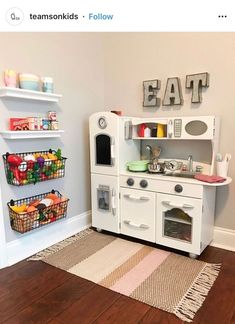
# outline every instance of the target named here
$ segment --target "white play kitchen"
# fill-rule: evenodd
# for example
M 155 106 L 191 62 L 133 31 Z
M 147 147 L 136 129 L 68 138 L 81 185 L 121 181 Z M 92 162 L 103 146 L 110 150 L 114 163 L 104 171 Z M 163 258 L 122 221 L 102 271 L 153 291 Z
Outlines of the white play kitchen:
M 135 117 L 123 117 L 111 112 L 101 112 L 91 115 L 89 122 L 90 128 L 90 148 L 92 211 L 92 225 L 99 230 L 105 230 L 130 236 L 188 252 L 191 257 L 199 255 L 212 240 L 213 236 L 216 186 L 228 185 L 232 180 L 223 173 L 223 177 L 216 175 L 216 164 L 221 168 L 220 163 L 226 163 L 225 169 L 229 162 L 230 156 L 226 157 L 227 161 L 219 161 L 220 156 L 218 152 L 219 119 L 214 116 L 147 118 Z

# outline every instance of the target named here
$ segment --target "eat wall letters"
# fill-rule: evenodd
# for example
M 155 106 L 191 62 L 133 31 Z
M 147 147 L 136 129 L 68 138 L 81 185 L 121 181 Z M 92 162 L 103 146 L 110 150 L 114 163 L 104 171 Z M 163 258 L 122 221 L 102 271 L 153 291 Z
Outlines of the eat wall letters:
M 202 87 L 209 87 L 209 73 L 205 72 L 203 73 L 199 73 L 186 76 L 185 88 L 192 89 L 192 93 L 191 100 L 192 103 L 198 103 L 202 102 Z M 162 106 L 183 105 L 183 99 L 180 80 L 177 76 L 173 78 L 168 78 L 163 99 Z M 161 99 L 157 97 L 158 90 L 160 90 L 161 86 L 161 81 L 157 79 L 153 80 L 143 81 L 143 88 L 144 92 L 143 107 L 159 107 L 160 105 Z

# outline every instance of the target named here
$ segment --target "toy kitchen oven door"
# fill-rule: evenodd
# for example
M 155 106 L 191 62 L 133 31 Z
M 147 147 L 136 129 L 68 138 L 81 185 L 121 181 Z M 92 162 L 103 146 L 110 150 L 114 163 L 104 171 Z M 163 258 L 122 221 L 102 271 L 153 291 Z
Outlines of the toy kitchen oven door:
M 107 112 L 102 112 L 91 115 L 89 122 L 90 146 L 91 185 L 92 205 L 92 225 L 98 229 L 102 229 L 115 232 L 119 232 L 119 209 L 118 205 L 119 193 L 119 158 L 118 150 L 119 138 L 119 117 L 113 113 Z
M 156 242 L 160 244 L 188 252 L 199 256 L 201 252 L 201 237 L 202 219 L 201 215 L 202 207 L 202 201 L 203 200 L 189 197 L 183 197 L 159 193 L 157 196 L 157 203 L 158 207 L 157 212 L 156 237 Z

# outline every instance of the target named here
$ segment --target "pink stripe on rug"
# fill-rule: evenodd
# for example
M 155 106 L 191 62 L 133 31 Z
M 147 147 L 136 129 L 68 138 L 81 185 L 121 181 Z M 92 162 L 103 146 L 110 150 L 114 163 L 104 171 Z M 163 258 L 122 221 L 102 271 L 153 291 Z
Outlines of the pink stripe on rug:
M 111 289 L 118 292 L 128 296 L 145 280 L 150 276 L 152 272 L 156 270 L 156 269 L 170 254 L 170 252 L 163 251 L 159 250 L 155 250 L 150 253 L 141 261 L 112 286 L 109 288 Z

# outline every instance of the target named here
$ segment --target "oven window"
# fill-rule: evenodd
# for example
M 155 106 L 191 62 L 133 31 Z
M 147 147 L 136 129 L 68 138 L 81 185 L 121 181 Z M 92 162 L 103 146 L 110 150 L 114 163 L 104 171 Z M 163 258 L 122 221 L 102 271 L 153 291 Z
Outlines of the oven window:
M 181 209 L 177 208 L 173 208 L 173 209 L 167 211 L 163 214 L 164 216 L 163 220 L 164 228 L 163 227 L 164 236 L 170 237 L 176 239 L 187 242 L 192 242 L 192 226 L 193 226 L 191 217 Z
M 95 139 L 96 151 L 96 164 L 99 165 L 111 165 L 112 160 L 111 159 L 111 140 L 110 136 L 103 134 L 99 134 L 101 135 L 97 135 Z

